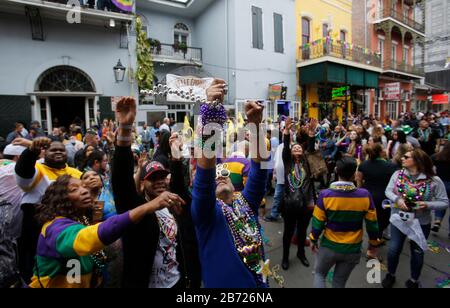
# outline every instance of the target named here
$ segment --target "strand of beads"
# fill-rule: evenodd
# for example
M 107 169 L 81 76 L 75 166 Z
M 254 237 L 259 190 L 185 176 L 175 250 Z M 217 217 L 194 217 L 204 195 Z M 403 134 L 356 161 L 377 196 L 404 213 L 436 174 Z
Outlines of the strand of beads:
M 431 190 L 431 186 L 430 181 L 424 181 L 416 182 L 411 179 L 405 174 L 405 170 L 404 169 L 400 171 L 397 182 L 397 190 L 402 196 L 405 201 L 415 203 L 413 202 L 424 201 L 425 197 L 430 195 Z
M 305 174 L 304 174 L 302 165 L 298 164 L 294 164 L 292 171 L 289 175 L 288 178 L 288 182 L 291 192 L 293 192 L 301 187 L 302 187 L 305 178 Z
M 231 207 L 225 204 L 223 201 L 219 200 L 222 210 L 231 232 L 234 242 L 236 248 L 244 263 L 255 275 L 260 268 L 260 261 L 264 260 L 263 245 L 259 225 L 250 207 L 240 194 L 233 202 Z
M 193 94 L 193 90 L 191 89 L 187 91 L 179 89 L 174 89 L 170 88 L 166 85 L 158 84 L 160 85 L 154 86 L 152 90 L 141 90 L 140 94 L 152 96 L 156 98 L 160 98 L 167 97 L 167 95 L 174 95 L 191 102 L 197 104 L 201 105 L 200 109 L 200 113 L 202 121 L 202 125 L 204 126 L 210 123 L 217 123 L 223 127 L 227 119 L 226 110 L 222 103 L 218 100 L 211 102 L 207 102 L 207 100 Z
M 97 252 L 90 255 L 90 257 L 96 266 L 97 269 L 100 275 L 102 271 L 103 271 L 106 266 L 106 264 L 108 259 L 104 250 L 101 250 Z M 83 217 L 78 221 L 82 224 L 86 226 L 90 225 L 89 219 L 85 216 L 81 216 Z

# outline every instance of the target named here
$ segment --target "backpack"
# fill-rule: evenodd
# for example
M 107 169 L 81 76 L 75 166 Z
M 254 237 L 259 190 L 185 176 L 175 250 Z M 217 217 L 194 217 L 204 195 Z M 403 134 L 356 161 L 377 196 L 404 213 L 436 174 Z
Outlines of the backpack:
M 20 283 L 19 273 L 17 265 L 17 243 L 15 239 L 7 232 L 11 228 L 11 224 L 13 219 L 13 208 L 12 204 L 6 201 L 0 201 L 0 288 L 9 288 L 14 285 Z

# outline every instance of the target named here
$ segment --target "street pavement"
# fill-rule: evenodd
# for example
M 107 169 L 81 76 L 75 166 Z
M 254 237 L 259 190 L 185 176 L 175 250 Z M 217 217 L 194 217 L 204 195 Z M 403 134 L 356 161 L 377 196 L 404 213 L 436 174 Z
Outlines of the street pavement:
M 315 260 L 310 248 L 306 248 L 306 255 L 312 266 L 308 268 L 302 265 L 300 261 L 296 256 L 297 249 L 296 245 L 291 244 L 290 255 L 290 268 L 286 271 L 281 269 L 282 250 L 283 222 L 282 217 L 276 222 L 266 222 L 260 217 L 261 224 L 263 228 L 266 241 L 268 241 L 265 246 L 267 257 L 270 261 L 270 267 L 278 265 L 280 266 L 279 274 L 284 277 L 286 288 L 313 288 L 313 275 Z M 446 279 L 450 279 L 450 245 L 450 240 L 448 237 L 449 229 L 448 218 L 449 212 L 448 210 L 443 225 L 438 234 L 431 232 L 429 240 L 441 245 L 438 251 L 432 248 L 427 251 L 425 255 L 425 260 L 420 281 L 423 288 L 437 288 L 439 282 Z M 365 254 L 367 247 L 367 236 L 365 233 L 363 251 L 359 265 L 354 269 L 347 283 L 347 288 L 382 288 L 381 283 L 369 283 L 367 279 L 368 272 L 372 269 L 367 267 Z M 402 253 L 396 275 L 397 281 L 394 287 L 400 288 L 404 288 L 405 281 L 410 278 L 410 249 L 409 244 L 406 240 Z M 387 254 L 389 242 L 384 246 L 380 248 L 380 254 L 384 259 L 381 266 L 381 281 L 386 274 Z M 268 196 L 267 201 L 267 214 L 270 211 L 273 198 Z M 279 288 L 279 286 L 272 280 L 269 281 L 272 288 Z M 327 286 L 331 288 L 331 275 L 329 275 Z

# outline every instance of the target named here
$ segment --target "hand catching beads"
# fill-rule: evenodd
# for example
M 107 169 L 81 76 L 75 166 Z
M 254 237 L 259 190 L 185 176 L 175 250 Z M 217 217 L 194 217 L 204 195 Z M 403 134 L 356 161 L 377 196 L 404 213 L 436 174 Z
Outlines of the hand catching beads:
M 225 81 L 221 79 L 214 79 L 214 80 L 211 85 L 206 91 L 207 101 L 209 102 L 213 102 L 217 100 L 221 103 L 224 101 L 224 97 L 226 93 L 226 88 L 227 86 Z
M 136 117 L 136 102 L 134 98 L 132 97 L 122 97 L 116 106 L 116 110 L 115 114 L 118 121 L 121 125 L 133 125 L 134 122 Z
M 291 131 L 293 124 L 292 120 L 289 116 L 286 120 L 285 124 L 284 133 L 286 135 L 290 135 L 290 131 Z
M 246 116 L 247 116 L 249 123 L 252 123 L 258 125 L 262 122 L 264 106 L 255 101 L 248 101 L 245 105 Z
M 171 155 L 173 160 L 180 160 L 182 157 L 182 148 L 183 144 L 181 139 L 178 133 L 173 133 L 170 138 L 169 140 L 169 144 L 171 149 Z

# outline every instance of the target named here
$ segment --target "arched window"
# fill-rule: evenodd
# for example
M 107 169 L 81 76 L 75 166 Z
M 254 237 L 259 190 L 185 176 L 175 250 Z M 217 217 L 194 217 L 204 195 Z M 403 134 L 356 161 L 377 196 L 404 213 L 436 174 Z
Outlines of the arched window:
M 178 23 L 175 25 L 175 29 L 178 30 L 182 30 L 188 32 L 189 32 L 189 28 L 183 23 Z
M 44 92 L 95 92 L 95 87 L 93 82 L 87 74 L 77 68 L 70 66 L 57 66 L 47 70 L 43 73 L 41 75 L 37 83 L 37 91 Z
M 183 23 L 177 23 L 174 28 L 174 43 L 178 42 L 179 43 L 183 43 L 187 45 L 189 44 L 188 38 L 189 36 L 189 28 Z

